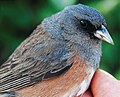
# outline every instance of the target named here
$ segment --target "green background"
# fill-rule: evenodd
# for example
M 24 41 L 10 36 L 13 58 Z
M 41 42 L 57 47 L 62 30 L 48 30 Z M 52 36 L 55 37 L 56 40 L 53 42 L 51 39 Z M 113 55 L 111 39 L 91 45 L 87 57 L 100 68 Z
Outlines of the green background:
M 103 42 L 103 54 L 102 59 L 99 67 L 107 71 L 112 74 L 118 79 L 120 79 L 120 0 L 0 0 L 0 64 L 1 64 L 7 60 L 8 58 L 19 44 L 35 29 L 37 25 L 41 23 L 42 20 L 46 17 L 50 16 L 55 13 L 63 9 L 65 6 L 75 4 L 81 3 L 93 7 L 97 9 L 103 14 L 106 19 L 108 26 L 109 31 L 113 39 L 115 44 L 114 46 L 109 44 L 105 42 Z

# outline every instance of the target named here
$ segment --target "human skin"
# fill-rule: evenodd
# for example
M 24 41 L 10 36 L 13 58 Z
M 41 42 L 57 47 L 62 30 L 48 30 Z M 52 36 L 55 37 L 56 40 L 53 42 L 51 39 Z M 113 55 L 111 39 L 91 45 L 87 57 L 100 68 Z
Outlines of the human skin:
M 81 97 L 120 97 L 120 81 L 116 79 L 110 74 L 102 70 L 97 70 L 94 76 L 90 86 L 90 90 L 89 88 L 84 95 Z

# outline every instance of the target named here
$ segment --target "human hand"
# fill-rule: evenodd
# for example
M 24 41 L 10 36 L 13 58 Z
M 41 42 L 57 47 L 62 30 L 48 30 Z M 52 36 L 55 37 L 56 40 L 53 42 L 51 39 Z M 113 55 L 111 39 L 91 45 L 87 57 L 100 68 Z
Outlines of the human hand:
M 120 97 L 120 81 L 119 81 L 116 79 L 110 74 L 102 70 L 97 70 L 92 80 L 90 87 L 90 89 L 88 89 L 82 97 Z

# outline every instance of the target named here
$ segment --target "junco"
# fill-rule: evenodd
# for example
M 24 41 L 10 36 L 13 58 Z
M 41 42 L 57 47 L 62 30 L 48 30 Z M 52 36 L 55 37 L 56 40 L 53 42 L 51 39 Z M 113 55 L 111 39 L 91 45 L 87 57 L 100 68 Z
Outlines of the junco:
M 102 39 L 109 43 L 113 44 L 113 41 L 106 28 L 106 22 L 104 18 L 96 9 L 80 4 L 66 7 L 65 9 L 43 20 L 42 22 L 25 41 L 23 41 L 20 45 L 13 53 L 9 58 L 0 68 L 0 97 L 72 97 L 82 95 L 88 88 L 91 80 L 96 70 L 99 66 L 100 59 L 101 55 L 101 47 Z

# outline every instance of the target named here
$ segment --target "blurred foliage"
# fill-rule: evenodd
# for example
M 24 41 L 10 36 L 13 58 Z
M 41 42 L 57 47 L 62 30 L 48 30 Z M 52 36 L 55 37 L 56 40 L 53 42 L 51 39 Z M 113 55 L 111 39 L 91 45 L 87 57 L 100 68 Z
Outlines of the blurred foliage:
M 0 64 L 2 64 L 10 55 L 19 44 L 29 35 L 44 18 L 50 16 L 55 13 L 63 9 L 65 6 L 75 4 L 81 3 L 84 4 L 91 6 L 97 9 L 105 16 L 108 26 L 109 31 L 111 34 L 113 38 L 115 45 L 113 46 L 107 43 L 103 42 L 103 54 L 100 67 L 101 68 L 109 72 L 115 76 L 116 78 L 120 79 L 120 0 L 28 0 L 0 0 Z

